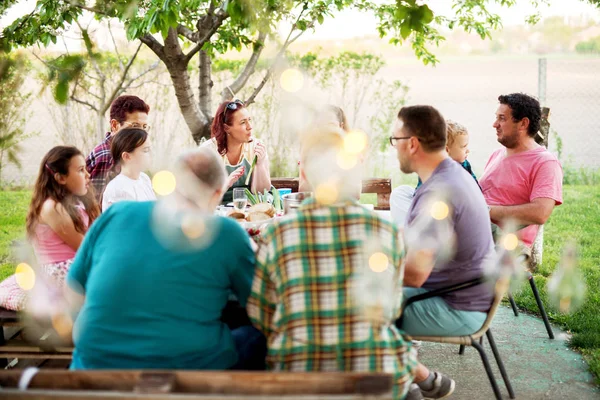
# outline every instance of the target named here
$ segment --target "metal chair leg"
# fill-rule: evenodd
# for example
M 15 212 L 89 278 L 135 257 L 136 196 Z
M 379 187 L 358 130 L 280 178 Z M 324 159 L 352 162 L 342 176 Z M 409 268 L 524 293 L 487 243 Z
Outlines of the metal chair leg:
M 554 339 L 554 335 L 551 327 L 544 307 L 541 301 L 537 287 L 534 280 L 533 276 L 529 273 L 528 279 L 534 295 L 536 301 L 544 323 L 549 337 L 550 339 Z
M 515 317 L 517 317 L 519 316 L 519 312 L 516 304 L 512 295 L 512 293 L 508 292 L 508 298 Z
M 515 395 L 513 389 L 506 371 L 502 360 L 496 346 L 492 333 L 489 328 L 486 334 L 491 348 L 497 363 L 503 379 L 508 392 L 511 399 L 515 399 Z
M 464 345 L 460 345 L 459 350 L 459 355 L 463 355 L 464 353 L 465 347 Z
M 472 346 L 477 349 L 481 357 L 483 363 L 491 385 L 497 400 L 502 400 L 502 395 L 501 397 L 500 391 L 490 365 L 486 354 L 483 348 L 476 340 L 472 340 Z

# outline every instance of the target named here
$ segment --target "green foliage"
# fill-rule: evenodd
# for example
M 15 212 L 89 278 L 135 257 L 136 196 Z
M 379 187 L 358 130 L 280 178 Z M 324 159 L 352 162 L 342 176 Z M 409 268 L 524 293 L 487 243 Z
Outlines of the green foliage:
M 73 79 L 77 79 L 84 68 L 86 64 L 83 55 L 62 55 L 47 62 L 48 70 L 48 83 L 54 84 L 54 89 L 53 91 L 54 97 L 58 103 L 62 104 L 66 103 L 69 97 L 69 84 Z
M 47 46 L 50 42 L 55 43 L 66 25 L 70 24 L 81 16 L 82 12 L 80 8 L 74 7 L 65 2 L 57 0 L 38 0 L 34 11 L 17 19 L 10 25 L 3 30 L 0 39 L 0 50 L 8 52 L 14 47 L 20 46 L 24 47 L 36 44 L 40 44 Z M 12 5 L 16 4 L 19 1 L 9 1 L 9 5 L 4 12 Z
M 373 131 L 379 133 L 372 144 L 372 148 L 379 152 L 385 152 L 390 145 L 388 137 L 391 130 L 392 125 L 397 117 L 397 113 L 406 102 L 406 98 L 409 88 L 400 81 L 395 79 L 391 84 L 380 87 L 373 97 L 372 102 L 379 105 L 376 113 L 369 118 L 370 125 Z
M 436 15 L 426 3 L 413 0 L 397 0 L 392 3 L 382 3 L 365 0 L 318 0 L 306 1 L 244 0 L 226 1 L 215 9 L 209 0 L 96 0 L 93 7 L 86 6 L 86 2 L 74 0 L 39 0 L 34 11 L 17 19 L 2 32 L 1 47 L 8 51 L 15 46 L 28 46 L 36 43 L 46 45 L 57 40 L 58 36 L 82 15 L 82 9 L 93 11 L 98 19 L 117 18 L 124 23 L 128 39 L 133 40 L 150 33 L 160 33 L 166 37 L 170 28 L 184 27 L 198 34 L 197 28 L 201 23 L 225 12 L 225 21 L 204 45 L 203 49 L 212 55 L 234 49 L 240 50 L 253 44 L 253 38 L 258 31 L 273 33 L 281 21 L 293 21 L 298 32 L 311 29 L 316 23 L 320 24 L 343 9 L 352 8 L 375 14 L 379 18 L 378 32 L 383 37 L 389 35 L 391 42 L 399 44 L 409 40 L 417 56 L 427 63 L 434 63 L 438 61 L 428 48 L 430 44 L 437 45 L 445 38 L 440 33 L 439 28 L 461 28 L 468 32 L 474 31 L 483 38 L 490 37 L 490 31 L 499 28 L 501 24 L 499 16 L 490 12 L 487 7 L 492 3 L 507 7 L 515 5 L 516 0 L 453 0 L 452 7 L 455 15 L 451 17 Z M 18 1 L 8 0 L 0 8 L 0 15 Z M 535 6 L 547 0 L 528 0 Z M 529 22 L 536 22 L 536 17 L 529 17 Z
M 0 54 L 0 166 L 0 183 L 2 177 L 1 172 L 6 163 L 11 163 L 20 168 L 21 166 L 18 156 L 22 149 L 20 142 L 26 138 L 24 128 L 28 114 L 27 109 L 31 100 L 31 94 L 24 92 L 22 87 L 28 72 L 29 67 L 25 59 L 19 54 L 12 57 Z
M 596 168 L 592 168 L 578 167 L 574 166 L 569 163 L 563 163 L 563 184 L 568 185 L 600 185 L 600 169 Z
M 600 36 L 595 37 L 589 40 L 577 43 L 575 48 L 578 53 L 588 54 L 593 53 L 591 54 L 596 54 L 600 53 Z
M 123 23 L 129 40 L 140 39 L 161 58 L 177 81 L 173 84 L 180 98 L 189 87 L 189 76 L 180 74 L 182 65 L 186 68 L 197 51 L 201 49 L 213 60 L 225 52 L 261 45 L 256 39 L 264 34 L 276 38 L 277 29 L 282 21 L 292 25 L 293 29 L 282 43 L 282 50 L 302 32 L 312 29 L 340 11 L 351 8 L 375 15 L 379 21 L 377 29 L 381 37 L 388 37 L 391 42 L 398 45 L 409 43 L 417 57 L 427 64 L 436 64 L 438 60 L 429 47 L 438 46 L 444 39 L 443 30 L 463 29 L 468 32 L 475 32 L 483 39 L 491 37 L 490 32 L 501 27 L 500 17 L 488 10 L 494 4 L 510 8 L 517 0 L 452 0 L 453 15 L 449 16 L 436 15 L 429 6 L 428 1 L 402 0 L 375 2 L 368 0 L 226 0 L 222 3 L 209 0 L 95 0 L 91 6 L 83 0 L 38 0 L 34 11 L 17 19 L 0 33 L 0 49 L 9 50 L 17 46 L 44 45 L 55 42 L 73 23 L 78 23 L 84 9 L 93 12 L 98 20 L 118 19 Z M 68 95 L 69 83 L 77 79 L 83 66 L 78 56 L 67 56 L 56 60 L 51 77 L 56 80 L 55 97 L 58 101 L 65 101 Z M 186 119 L 195 137 L 203 133 L 199 126 L 205 123 L 202 107 L 208 106 L 204 95 L 194 118 L 186 111 Z M 201 93 L 210 93 L 212 80 L 207 78 L 201 82 Z M 0 15 L 15 4 L 18 0 L 7 0 L 0 10 Z M 84 42 L 89 49 L 93 47 L 89 37 L 84 31 Z M 150 35 L 156 33 L 162 34 L 163 44 Z M 535 6 L 548 0 L 527 0 Z M 527 19 L 533 23 L 538 19 L 534 16 Z M 192 49 L 186 55 L 183 49 Z

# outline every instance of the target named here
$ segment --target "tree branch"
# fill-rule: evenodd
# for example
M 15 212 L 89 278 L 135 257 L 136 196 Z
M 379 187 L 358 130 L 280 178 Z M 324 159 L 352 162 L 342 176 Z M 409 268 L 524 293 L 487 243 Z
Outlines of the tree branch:
M 151 34 L 146 34 L 139 39 L 147 46 L 164 62 L 168 65 L 166 55 L 164 50 L 164 46 L 159 43 Z
M 292 26 L 288 35 L 284 43 L 279 51 L 276 56 L 272 64 L 267 71 L 263 79 L 250 96 L 245 102 L 246 106 L 248 106 L 252 104 L 258 94 L 262 89 L 269 79 L 272 74 L 275 67 L 289 46 L 301 36 L 304 31 L 300 31 L 294 38 L 291 38 L 292 34 L 296 28 L 297 22 L 301 19 L 304 9 L 300 13 L 296 21 Z M 314 19 L 310 25 L 312 26 L 316 19 Z
M 227 12 L 223 12 L 216 15 L 207 14 L 198 24 L 199 28 L 199 37 L 196 45 L 185 57 L 188 62 L 201 50 L 205 43 L 209 41 L 210 39 L 222 24 L 224 20 L 228 18 L 229 14 Z M 205 26 L 210 23 L 211 24 L 208 30 Z
M 97 63 L 92 50 L 88 45 L 88 43 L 85 43 L 86 52 L 87 52 L 90 59 L 93 67 L 102 82 L 105 81 L 106 77 L 105 76 L 100 69 Z M 89 35 L 86 31 L 88 30 L 83 28 L 77 19 L 76 18 L 75 22 L 79 28 L 83 36 L 85 37 L 84 34 Z
M 186 38 L 192 42 L 197 43 L 199 38 L 199 32 L 194 32 L 190 29 L 180 24 L 177 27 L 177 33 L 182 36 Z
M 128 89 L 136 89 L 141 87 L 149 83 L 151 83 L 155 85 L 161 86 L 165 88 L 172 88 L 172 85 L 165 84 L 158 81 L 157 80 L 149 79 L 150 80 L 145 80 L 135 85 L 129 86 Z
M 69 98 L 77 103 L 84 105 L 97 112 L 98 112 L 97 108 L 93 105 L 85 101 L 83 101 L 73 96 L 72 96 Z
M 139 87 L 137 86 L 131 86 L 132 83 L 154 70 L 159 66 L 159 62 L 156 62 L 144 71 L 136 76 L 130 79 L 123 87 L 125 89 Z
M 235 80 L 235 81 L 226 87 L 221 93 L 221 101 L 223 102 L 229 100 L 245 86 L 250 76 L 254 73 L 257 62 L 264 47 L 264 42 L 266 38 L 266 32 L 260 32 L 251 56 L 243 70 Z
M 118 47 L 116 43 L 115 38 L 112 31 L 111 26 L 110 19 L 108 22 L 108 28 L 111 39 L 112 40 L 115 51 L 116 54 L 118 59 L 121 70 L 122 71 L 125 69 L 124 65 L 122 61 L 121 56 L 118 50 Z
M 142 46 L 142 43 L 140 43 L 135 52 L 122 72 L 120 79 L 118 84 L 111 94 L 106 100 L 105 104 L 102 107 L 102 115 L 106 112 L 110 106 L 113 100 L 117 95 L 120 89 L 121 89 L 129 71 L 135 60 Z

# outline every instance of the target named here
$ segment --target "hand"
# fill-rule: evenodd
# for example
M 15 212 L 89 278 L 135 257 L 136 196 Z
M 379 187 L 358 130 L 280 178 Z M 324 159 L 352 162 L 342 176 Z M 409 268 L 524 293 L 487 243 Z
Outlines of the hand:
M 244 175 L 245 171 L 245 166 L 241 166 L 232 172 L 229 176 L 227 180 L 227 187 L 229 188 L 235 183 Z
M 258 157 L 258 161 L 263 161 L 261 160 L 265 159 L 267 153 L 266 150 L 265 146 L 260 142 L 257 142 L 254 149 L 255 153 Z

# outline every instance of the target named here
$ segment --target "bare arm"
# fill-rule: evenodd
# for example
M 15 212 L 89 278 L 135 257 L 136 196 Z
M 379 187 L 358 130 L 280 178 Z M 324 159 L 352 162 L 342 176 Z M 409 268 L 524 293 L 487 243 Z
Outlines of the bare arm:
M 532 202 L 520 205 L 508 206 L 490 206 L 490 217 L 492 221 L 501 221 L 509 219 L 515 219 L 517 223 L 529 225 L 535 224 L 540 225 L 544 224 L 550 216 L 555 205 L 555 200 L 550 198 L 536 198 Z
M 271 186 L 270 173 L 269 159 L 267 154 L 266 149 L 263 144 L 259 142 L 256 144 L 255 151 L 258 156 L 258 160 L 254 169 L 252 181 L 251 186 L 251 190 L 253 193 L 260 192 L 264 191 L 265 189 L 270 190 Z
M 432 250 L 422 249 L 424 250 L 408 251 L 406 258 L 404 274 L 404 280 L 403 282 L 404 286 L 419 288 L 424 284 L 431 273 L 435 263 L 434 257 L 434 253 Z
M 46 200 L 42 207 L 40 214 L 40 222 L 46 224 L 70 247 L 75 251 L 79 248 L 84 236 L 82 233 L 76 231 L 73 221 L 70 216 L 61 204 L 51 200 Z

